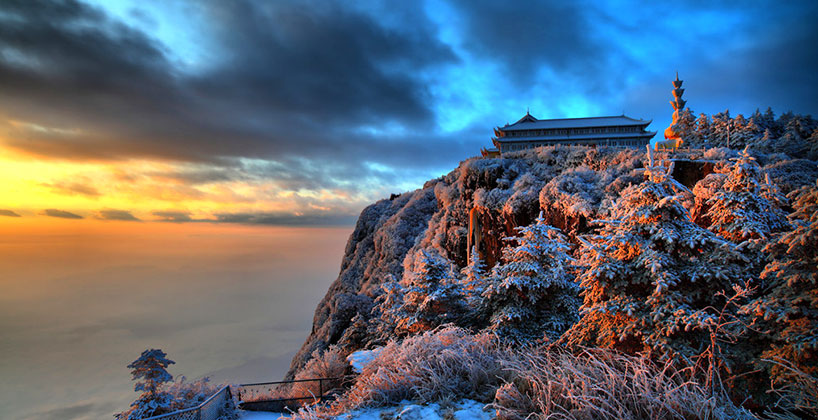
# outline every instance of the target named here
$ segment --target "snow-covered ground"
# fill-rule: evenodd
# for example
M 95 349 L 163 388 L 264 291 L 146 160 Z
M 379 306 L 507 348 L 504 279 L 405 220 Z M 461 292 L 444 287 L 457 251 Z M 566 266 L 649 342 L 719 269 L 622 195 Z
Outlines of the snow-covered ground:
M 415 404 L 405 401 L 396 406 L 355 410 L 351 412 L 335 417 L 336 420 L 378 420 L 389 419 L 412 420 L 443 420 L 444 418 L 458 420 L 488 420 L 494 417 L 491 410 L 483 411 L 484 404 L 471 400 L 463 400 L 444 407 L 437 403 L 422 405 Z M 244 412 L 241 416 L 241 420 L 282 420 L 289 419 L 289 414 L 259 412 Z
M 240 420 L 279 420 L 290 419 L 288 414 L 265 412 L 240 411 Z
M 352 366 L 356 373 L 361 373 L 364 367 L 377 357 L 381 352 L 383 348 L 381 347 L 371 350 L 364 350 L 356 351 L 347 356 L 347 359 Z

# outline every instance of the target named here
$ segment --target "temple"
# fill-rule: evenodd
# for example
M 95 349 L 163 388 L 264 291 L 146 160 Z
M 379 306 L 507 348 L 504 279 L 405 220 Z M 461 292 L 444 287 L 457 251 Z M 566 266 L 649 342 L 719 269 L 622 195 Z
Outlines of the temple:
M 515 123 L 493 129 L 496 135 L 492 139 L 495 148 L 482 150 L 483 156 L 496 156 L 504 153 L 542 146 L 561 145 L 608 146 L 617 147 L 644 148 L 657 133 L 645 130 L 651 121 L 631 118 L 624 115 L 617 116 L 555 119 L 539 120 L 528 113 Z

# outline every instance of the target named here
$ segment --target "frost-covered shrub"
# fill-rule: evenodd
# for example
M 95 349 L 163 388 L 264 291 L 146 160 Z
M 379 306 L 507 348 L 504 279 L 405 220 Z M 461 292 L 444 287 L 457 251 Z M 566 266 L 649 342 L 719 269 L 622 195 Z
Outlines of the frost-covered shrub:
M 771 180 L 785 195 L 804 186 L 811 186 L 818 177 L 818 164 L 814 161 L 802 159 L 794 159 L 774 163 L 765 167 L 765 172 L 769 174 Z
M 647 358 L 622 355 L 611 351 L 597 350 L 586 350 L 575 356 L 564 352 L 531 352 L 522 357 L 511 358 L 506 366 L 511 371 L 512 379 L 497 390 L 493 406 L 497 411 L 497 420 L 547 419 L 610 420 L 629 419 L 677 419 L 681 420 L 702 419 L 755 419 L 752 414 L 737 407 L 728 399 L 712 397 L 705 388 L 670 366 L 656 366 Z
M 133 379 L 139 381 L 135 387 L 135 391 L 145 391 L 131 405 L 128 410 L 114 415 L 118 420 L 137 420 L 198 406 L 222 388 L 224 384 L 212 384 L 207 377 L 189 383 L 183 375 L 174 382 L 172 376 L 167 372 L 166 368 L 175 362 L 166 358 L 166 353 L 158 349 L 150 349 L 144 351 L 138 359 L 127 366 L 132 370 Z M 221 419 L 227 420 L 237 418 L 237 410 L 230 400 L 227 407 L 222 407 L 222 414 Z
M 383 348 L 376 358 L 366 365 L 350 390 L 344 394 L 327 410 L 327 414 L 339 414 L 353 409 L 394 404 L 404 400 L 420 402 L 429 402 L 445 399 L 471 398 L 480 401 L 488 402 L 506 375 L 502 363 L 511 352 L 502 346 L 490 334 L 472 335 L 462 329 L 449 326 L 398 341 L 392 341 Z
M 715 147 L 706 149 L 703 155 L 703 158 L 709 160 L 723 161 L 727 161 L 732 158 L 737 158 L 738 154 L 736 150 L 725 148 L 727 147 Z
M 535 212 L 539 206 L 538 198 L 538 194 L 544 183 L 543 180 L 530 173 L 526 173 L 517 178 L 513 184 L 512 193 L 508 198 L 503 205 L 502 212 L 507 219 L 513 218 L 515 215 Z
M 504 249 L 504 263 L 496 266 L 483 293 L 482 305 L 491 316 L 488 329 L 504 339 L 517 344 L 545 337 L 552 340 L 557 338 L 578 319 L 579 289 L 570 270 L 572 258 L 568 256 L 569 246 L 566 239 L 559 230 L 545 224 L 540 216 L 533 225 L 516 228 L 518 236 L 505 239 L 513 243 Z
M 350 366 L 346 357 L 347 353 L 337 346 L 331 346 L 321 353 L 316 353 L 299 373 L 293 378 L 297 380 L 323 378 L 333 378 L 332 380 L 324 381 L 322 386 L 317 382 L 294 382 L 289 390 L 289 396 L 296 398 L 308 396 L 320 396 L 322 392 L 327 393 L 341 388 L 344 378 Z
M 590 217 L 596 214 L 597 209 L 605 194 L 605 190 L 598 185 L 601 174 L 586 167 L 581 167 L 567 170 L 559 176 L 552 179 L 540 190 L 539 199 L 545 208 L 547 206 L 559 208 L 565 215 Z

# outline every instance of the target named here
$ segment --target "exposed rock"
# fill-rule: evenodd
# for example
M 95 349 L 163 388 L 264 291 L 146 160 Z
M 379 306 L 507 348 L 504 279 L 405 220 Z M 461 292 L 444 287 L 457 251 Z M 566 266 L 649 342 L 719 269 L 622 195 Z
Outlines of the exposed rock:
M 381 200 L 363 210 L 347 244 L 339 276 L 332 284 L 315 311 L 312 332 L 293 360 L 287 377 L 292 378 L 317 349 L 320 353 L 330 345 L 336 345 L 349 352 L 379 344 L 367 335 L 367 324 L 372 316 L 373 301 L 381 292 L 380 285 L 391 279 L 399 280 L 405 271 L 412 268 L 415 250 L 431 248 L 461 267 L 467 264 L 470 220 L 479 222 L 480 234 L 476 244 L 488 267 L 495 265 L 501 257 L 506 238 L 515 234 L 514 227 L 530 224 L 541 210 L 547 223 L 559 228 L 574 242 L 577 234 L 587 233 L 597 226 L 592 221 L 609 217 L 612 205 L 624 188 L 644 181 L 642 172 L 644 155 L 642 150 L 574 147 L 545 148 L 506 154 L 506 158 L 474 158 L 464 161 L 451 173 L 425 183 L 423 188 Z M 690 188 L 716 169 L 718 162 L 707 160 L 676 160 L 673 177 Z M 794 179 L 785 163 L 780 163 L 775 174 L 778 178 Z M 707 181 L 698 186 L 703 195 Z M 688 207 L 694 207 L 692 196 Z M 809 165 L 789 165 L 799 168 Z
M 594 219 L 605 200 L 612 200 L 621 188 L 605 188 L 608 184 L 641 166 L 639 151 L 610 149 L 591 149 L 580 147 L 539 148 L 515 154 L 509 158 L 489 159 L 474 158 L 467 160 L 446 176 L 427 182 L 422 189 L 398 195 L 393 195 L 364 209 L 347 244 L 339 276 L 332 284 L 315 311 L 312 332 L 293 360 L 286 378 L 292 378 L 316 350 L 322 351 L 333 343 L 349 351 L 360 349 L 368 343 L 364 330 L 375 298 L 380 292 L 380 285 L 388 278 L 399 279 L 412 262 L 405 256 L 417 248 L 434 248 L 461 267 L 467 264 L 469 211 L 476 207 L 482 230 L 479 249 L 490 267 L 502 256 L 503 238 L 513 235 L 515 227 L 531 223 L 542 208 L 545 216 L 551 223 L 567 231 L 587 229 L 587 220 Z M 586 197 L 582 205 L 565 207 L 553 202 L 540 203 L 544 194 L 549 201 L 564 185 L 586 191 L 595 191 L 598 196 Z M 605 171 L 605 177 L 577 176 L 577 172 L 592 173 L 599 170 Z M 548 193 L 542 193 L 551 180 L 555 180 Z M 575 185 L 583 182 L 590 182 L 595 185 Z M 639 179 L 632 176 L 628 182 Z M 566 194 L 575 194 L 571 188 Z

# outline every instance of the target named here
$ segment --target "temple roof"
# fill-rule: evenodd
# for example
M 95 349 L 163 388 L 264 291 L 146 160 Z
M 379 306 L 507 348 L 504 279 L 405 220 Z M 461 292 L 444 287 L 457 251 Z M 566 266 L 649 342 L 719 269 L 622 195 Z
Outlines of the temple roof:
M 546 119 L 539 120 L 527 113 L 524 117 L 512 124 L 499 127 L 502 131 L 513 130 L 546 129 L 571 128 L 606 127 L 611 126 L 647 126 L 651 121 L 631 118 L 624 115 L 618 116 L 589 117 L 581 118 Z
M 564 136 L 546 136 L 524 137 L 506 137 L 494 138 L 492 139 L 503 143 L 532 142 L 551 142 L 564 141 L 587 140 L 591 139 L 595 140 L 600 139 L 622 139 L 645 138 L 651 138 L 656 135 L 657 131 L 649 131 L 651 132 L 631 133 L 613 133 L 591 134 L 587 134 Z

